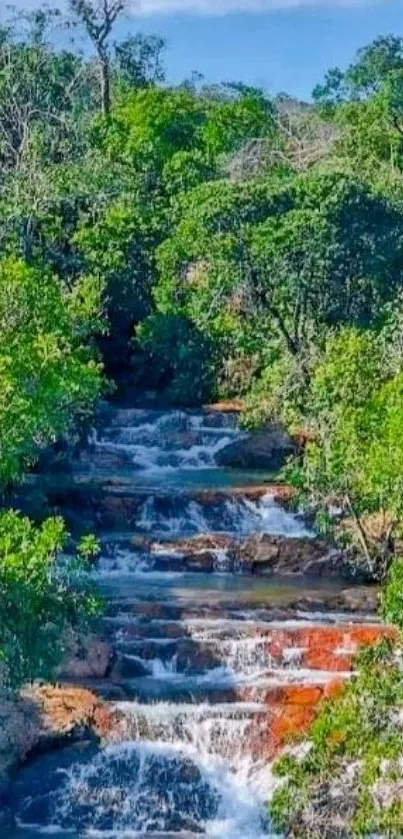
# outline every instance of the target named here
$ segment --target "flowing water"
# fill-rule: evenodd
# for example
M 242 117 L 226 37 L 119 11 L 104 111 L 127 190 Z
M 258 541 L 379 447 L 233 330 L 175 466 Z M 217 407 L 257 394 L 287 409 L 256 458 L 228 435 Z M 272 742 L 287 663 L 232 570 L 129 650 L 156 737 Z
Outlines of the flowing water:
M 103 551 L 94 573 L 108 604 L 103 626 L 117 653 L 118 663 L 110 677 L 90 686 L 112 704 L 122 722 L 119 734 L 101 748 L 87 742 L 39 758 L 21 773 L 14 785 L 14 808 L 19 828 L 4 834 L 7 839 L 37 839 L 41 833 L 73 839 L 87 835 L 104 839 L 197 839 L 261 839 L 271 835 L 265 808 L 273 784 L 270 769 L 270 696 L 282 686 L 312 684 L 325 686 L 333 674 L 309 659 L 309 640 L 301 644 L 301 632 L 310 637 L 317 627 L 346 624 L 346 646 L 351 638 L 351 616 L 310 614 L 288 609 L 297 595 L 308 597 L 320 590 L 319 584 L 300 584 L 239 575 L 229 562 L 224 540 L 213 551 L 213 564 L 207 571 L 186 569 L 178 540 L 208 534 L 239 539 L 257 532 L 297 537 L 310 535 L 302 520 L 277 506 L 268 492 L 253 500 L 233 489 L 263 482 L 261 474 L 224 470 L 215 465 L 218 451 L 241 436 L 235 416 L 216 413 L 166 412 L 111 409 L 107 426 L 91 438 L 95 474 L 98 457 L 125 455 L 125 469 L 104 476 L 142 496 L 126 530 L 121 529 L 121 517 L 99 525 Z M 326 583 L 322 588 L 337 591 L 337 584 Z

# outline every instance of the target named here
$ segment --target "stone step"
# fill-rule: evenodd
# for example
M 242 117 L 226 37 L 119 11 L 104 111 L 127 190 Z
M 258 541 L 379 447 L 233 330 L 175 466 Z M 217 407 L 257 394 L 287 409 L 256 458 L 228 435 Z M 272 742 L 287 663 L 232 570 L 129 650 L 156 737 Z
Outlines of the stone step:
M 295 628 L 282 627 L 280 623 L 277 627 L 246 627 L 232 632 L 208 629 L 188 628 L 188 636 L 171 640 L 150 638 L 134 641 L 121 641 L 116 644 L 119 655 L 118 672 L 135 675 L 148 674 L 157 662 L 180 673 L 201 674 L 223 665 L 237 672 L 248 672 L 253 669 L 300 667 L 306 669 L 342 672 L 350 669 L 358 649 L 374 642 L 386 634 L 379 626 L 314 627 L 310 626 Z
M 111 616 L 146 616 L 153 618 L 190 619 L 194 618 L 253 619 L 264 622 L 291 619 L 308 619 L 315 622 L 344 623 L 376 623 L 379 592 L 379 586 L 357 586 L 350 588 L 329 585 L 315 588 L 312 582 L 300 580 L 296 583 L 275 579 L 260 592 L 253 589 L 253 583 L 266 584 L 261 578 L 249 578 L 243 589 L 239 585 L 245 578 L 228 578 L 237 585 L 232 589 L 223 587 L 224 574 L 210 575 L 207 587 L 205 574 L 188 574 L 167 576 L 159 572 L 149 576 L 145 571 L 134 578 L 122 577 L 100 579 L 98 583 L 106 604 L 106 615 Z
M 270 486 L 262 486 L 262 476 L 257 480 L 256 475 L 250 477 L 251 489 L 246 477 L 240 476 L 238 481 L 244 484 L 242 488 L 203 489 L 205 478 L 200 489 L 193 485 L 186 470 L 173 486 L 168 478 L 157 483 L 147 471 L 135 470 L 126 461 L 126 454 L 119 452 L 109 454 L 105 451 L 94 454 L 93 463 L 91 451 L 82 454 L 84 468 L 75 463 L 73 472 L 32 477 L 30 484 L 30 493 L 40 492 L 46 495 L 50 508 L 61 513 L 75 528 L 92 526 L 98 531 L 139 534 L 150 538 L 171 540 L 211 532 L 246 535 L 261 531 L 298 537 L 306 534 L 303 523 L 274 501 L 275 490 Z M 210 483 L 217 479 L 214 468 L 209 478 Z M 229 482 L 230 477 L 226 474 L 222 480 Z M 110 462 L 101 462 L 108 457 L 112 458 Z
M 312 671 L 325 670 L 330 673 L 345 672 L 352 669 L 354 658 L 359 649 L 391 634 L 386 628 L 376 625 L 317 626 L 305 624 L 291 626 L 283 623 L 260 625 L 227 625 L 217 622 L 217 624 L 188 624 L 186 635 L 169 637 L 165 631 L 161 633 L 162 637 L 150 636 L 135 640 L 127 636 L 116 641 L 118 657 L 113 673 L 121 678 L 157 675 L 165 670 L 168 678 L 174 675 L 203 675 L 222 667 L 230 674 L 253 674 L 258 675 L 268 669 L 285 670 L 299 668 Z
M 340 684 L 349 676 L 348 672 L 337 674 L 337 681 L 334 674 L 324 671 L 302 671 L 298 669 L 287 673 L 277 670 L 269 670 L 257 678 L 251 675 L 250 679 L 225 675 L 219 668 L 206 676 L 189 676 L 181 674 L 159 678 L 144 676 L 114 682 L 115 688 L 119 687 L 127 698 L 145 704 L 152 704 L 161 702 L 199 704 L 205 702 L 212 704 L 250 702 L 263 704 L 282 711 L 284 707 L 295 704 L 314 707 L 322 696 L 326 695 L 327 685 Z
M 206 427 L 219 428 L 236 427 L 239 413 L 239 406 L 233 404 L 233 410 L 222 411 L 220 406 L 208 406 L 198 409 L 184 408 L 167 410 L 155 408 L 142 408 L 105 405 L 100 418 L 102 427 L 127 427 L 131 428 L 143 426 L 148 424 L 152 425 L 159 422 L 161 430 L 169 431 L 182 426 L 190 425 L 190 420 L 196 417 L 200 419 Z

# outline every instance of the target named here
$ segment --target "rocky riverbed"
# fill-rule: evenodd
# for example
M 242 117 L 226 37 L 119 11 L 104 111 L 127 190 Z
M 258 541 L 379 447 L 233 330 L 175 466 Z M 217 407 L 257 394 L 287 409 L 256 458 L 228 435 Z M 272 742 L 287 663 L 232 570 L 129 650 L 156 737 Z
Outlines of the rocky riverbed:
M 148 410 L 106 407 L 88 443 L 77 455 L 40 485 L 51 510 L 63 514 L 74 532 L 96 531 L 101 543 L 101 554 L 92 572 L 107 604 L 98 635 L 72 641 L 69 661 L 64 663 L 57 688 L 38 687 L 26 692 L 11 710 L 0 747 L 12 763 L 29 756 L 28 765 L 16 774 L 3 799 L 8 818 L 7 839 L 36 839 L 44 829 L 72 839 L 87 835 L 193 839 L 199 835 L 214 839 L 260 839 L 271 834 L 265 811 L 271 785 L 270 760 L 312 720 L 319 700 L 335 693 L 351 672 L 355 652 L 387 631 L 376 619 L 377 588 L 356 585 L 350 567 L 339 554 L 315 538 L 302 518 L 288 508 L 290 491 L 272 484 L 272 473 L 292 446 L 275 428 L 251 437 L 239 431 L 237 413 L 213 409 L 201 412 Z

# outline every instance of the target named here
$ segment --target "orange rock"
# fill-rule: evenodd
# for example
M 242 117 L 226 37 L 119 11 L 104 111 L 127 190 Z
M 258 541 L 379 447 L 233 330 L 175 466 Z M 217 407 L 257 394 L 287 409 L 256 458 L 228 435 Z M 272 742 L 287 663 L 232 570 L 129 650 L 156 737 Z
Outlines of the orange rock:
M 26 690 L 24 696 L 36 705 L 40 713 L 41 725 L 44 736 L 58 738 L 71 735 L 76 731 L 83 728 L 90 730 L 98 737 L 106 737 L 111 731 L 114 724 L 114 717 L 106 705 L 87 689 L 72 687 L 57 687 L 50 685 L 36 686 Z
M 215 403 L 206 405 L 205 410 L 213 412 L 226 413 L 241 413 L 245 406 L 245 404 L 242 400 L 236 399 L 231 400 L 225 400 L 219 401 Z

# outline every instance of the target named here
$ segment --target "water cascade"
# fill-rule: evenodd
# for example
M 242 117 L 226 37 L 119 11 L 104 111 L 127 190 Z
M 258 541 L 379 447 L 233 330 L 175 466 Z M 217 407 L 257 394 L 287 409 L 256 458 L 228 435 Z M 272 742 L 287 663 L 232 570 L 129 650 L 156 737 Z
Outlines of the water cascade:
M 199 412 L 110 409 L 103 429 L 93 433 L 85 466 L 77 467 L 77 481 L 84 482 L 85 473 L 109 489 L 107 512 L 100 515 L 98 529 L 103 551 L 93 572 L 107 603 L 102 629 L 115 651 L 116 660 L 109 677 L 85 682 L 112 706 L 121 724 L 102 748 L 88 742 L 40 757 L 20 774 L 15 784 L 16 839 L 36 839 L 42 832 L 70 839 L 85 836 L 113 839 L 197 839 L 261 839 L 270 835 L 266 804 L 272 784 L 270 761 L 291 719 L 296 726 L 306 721 L 310 703 L 331 690 L 335 677 L 344 678 L 365 623 L 346 612 L 309 611 L 295 604 L 327 591 L 336 596 L 342 585 L 330 582 L 297 581 L 243 573 L 233 558 L 234 545 L 253 534 L 273 534 L 292 540 L 311 537 L 302 519 L 279 506 L 264 486 L 267 475 L 217 467 L 217 453 L 242 435 L 235 415 L 209 411 Z M 186 541 L 211 538 L 211 544 L 194 551 L 191 563 L 185 561 Z M 368 631 L 376 630 L 368 620 Z

